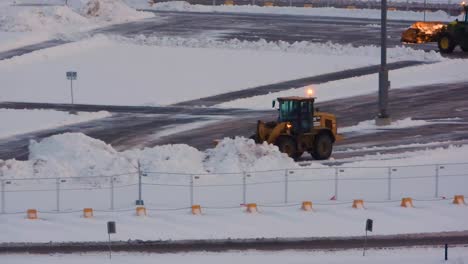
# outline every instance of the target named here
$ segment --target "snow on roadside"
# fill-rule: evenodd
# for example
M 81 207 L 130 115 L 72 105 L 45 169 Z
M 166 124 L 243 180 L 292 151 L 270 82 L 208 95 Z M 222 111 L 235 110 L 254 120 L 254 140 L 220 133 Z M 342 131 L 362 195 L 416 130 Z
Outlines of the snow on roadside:
M 4 109 L 0 109 L 0 118 L 3 124 L 0 128 L 0 139 L 18 134 L 28 133 L 33 131 L 42 130 L 89 121 L 102 118 L 108 117 L 112 114 L 106 111 L 92 112 L 78 112 L 76 115 L 65 112 L 52 110 L 24 110 Z
M 172 11 L 195 12 L 219 12 L 242 13 L 275 14 L 301 15 L 310 16 L 335 17 L 367 18 L 376 19 L 380 19 L 381 15 L 380 10 L 375 9 L 344 9 L 329 7 L 331 8 L 314 8 L 292 7 L 277 7 L 243 6 L 236 5 L 234 6 L 226 6 L 192 5 L 190 3 L 183 1 L 171 1 L 169 2 L 157 2 L 154 6 L 150 7 L 144 4 L 138 4 L 134 3 L 134 5 L 138 7 L 161 11 Z M 388 18 L 394 20 L 422 20 L 424 17 L 424 12 L 404 11 L 388 11 Z M 433 21 L 453 21 L 458 17 L 451 17 L 444 11 L 437 11 L 435 12 L 426 12 L 426 20 Z
M 447 83 L 468 82 L 468 78 L 465 72 L 468 65 L 468 60 L 460 59 L 452 59 L 430 64 L 426 64 L 408 67 L 389 71 L 389 78 L 391 82 L 391 89 L 404 89 L 418 86 L 427 85 L 430 90 L 432 85 Z M 362 95 L 377 92 L 378 78 L 378 73 L 369 75 L 320 84 L 316 85 L 312 85 L 315 91 L 317 102 L 323 102 L 343 98 Z M 239 108 L 262 109 L 270 109 L 271 101 L 279 97 L 290 96 L 301 96 L 305 94 L 305 88 L 301 87 L 270 94 L 246 98 L 239 99 L 217 105 L 215 107 Z
M 150 36 L 140 35 L 132 38 L 128 38 L 120 36 L 109 36 L 109 38 L 115 41 L 124 43 L 144 45 L 166 47 L 206 48 L 213 49 L 247 50 L 270 51 L 278 51 L 290 53 L 298 53 L 324 55 L 343 56 L 355 56 L 376 57 L 380 57 L 380 47 L 374 46 L 363 46 L 355 47 L 350 44 L 345 45 L 331 42 L 321 43 L 302 41 L 290 43 L 283 41 L 267 41 L 263 39 L 256 41 L 250 41 L 234 39 L 226 40 L 218 40 L 207 38 L 186 38 L 180 37 Z M 438 53 L 432 50 L 428 52 L 421 50 L 416 50 L 409 47 L 399 46 L 387 49 L 387 57 L 389 61 L 410 60 L 427 61 L 429 62 L 447 60 Z
M 367 133 L 372 133 L 379 129 L 385 129 L 383 130 L 394 129 L 406 128 L 413 127 L 422 126 L 432 123 L 425 120 L 414 120 L 410 117 L 400 120 L 396 120 L 392 121 L 392 124 L 384 127 L 383 128 L 376 125 L 374 120 L 369 120 L 363 121 L 354 126 L 338 128 L 340 133 L 358 132 Z

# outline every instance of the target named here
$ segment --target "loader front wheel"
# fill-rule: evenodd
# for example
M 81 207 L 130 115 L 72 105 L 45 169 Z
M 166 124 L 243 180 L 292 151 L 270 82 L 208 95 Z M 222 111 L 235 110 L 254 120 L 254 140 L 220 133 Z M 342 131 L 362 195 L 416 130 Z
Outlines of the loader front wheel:
M 323 160 L 328 159 L 331 155 L 333 146 L 333 142 L 331 137 L 327 134 L 320 134 L 316 137 L 312 151 L 310 153 L 315 160 Z
M 290 157 L 296 160 L 302 155 L 302 153 L 298 153 L 297 148 L 296 142 L 290 137 L 286 136 L 280 136 L 276 141 L 275 145 L 276 144 L 281 152 L 285 153 Z
M 438 40 L 438 47 L 440 52 L 445 54 L 452 53 L 456 45 L 456 44 L 451 35 L 447 33 L 445 33 L 441 35 Z

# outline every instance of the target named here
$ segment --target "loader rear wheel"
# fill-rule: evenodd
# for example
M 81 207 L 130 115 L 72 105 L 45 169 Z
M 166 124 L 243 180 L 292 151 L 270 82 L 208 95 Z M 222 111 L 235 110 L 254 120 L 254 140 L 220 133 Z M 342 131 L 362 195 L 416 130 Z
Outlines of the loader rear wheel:
M 452 53 L 456 45 L 456 44 L 451 35 L 447 33 L 445 33 L 441 35 L 438 40 L 438 47 L 440 52 L 445 54 Z
M 465 47 L 461 46 L 462 51 L 464 52 L 468 52 L 468 46 Z
M 316 137 L 312 151 L 310 153 L 315 160 L 323 160 L 328 159 L 331 155 L 333 146 L 333 142 L 331 137 L 327 134 L 320 134 Z
M 285 136 L 281 136 L 276 140 L 276 144 L 281 152 L 285 153 L 290 157 L 296 160 L 303 154 L 299 152 L 298 153 L 296 143 L 291 137 Z

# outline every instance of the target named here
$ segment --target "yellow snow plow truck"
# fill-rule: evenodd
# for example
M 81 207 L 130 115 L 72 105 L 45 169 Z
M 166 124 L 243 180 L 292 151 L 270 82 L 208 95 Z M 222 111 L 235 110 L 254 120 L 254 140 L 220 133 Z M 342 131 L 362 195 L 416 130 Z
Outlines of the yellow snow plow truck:
M 279 104 L 277 121 L 264 122 L 259 120 L 257 126 L 256 133 L 250 137 L 258 143 L 266 142 L 277 145 L 279 150 L 294 159 L 300 158 L 305 151 L 309 152 L 314 159 L 319 160 L 328 159 L 331 155 L 334 143 L 343 138 L 337 132 L 337 124 L 335 115 L 330 113 L 320 112 L 314 108 L 315 97 L 283 97 L 277 99 Z M 277 101 L 273 101 L 273 108 Z
M 440 22 L 416 22 L 409 28 L 402 33 L 401 41 L 407 43 L 418 43 L 437 42 L 440 53 L 449 53 L 453 52 L 454 48 L 459 45 L 464 52 L 468 52 L 468 5 L 462 4 L 465 15 L 463 21 L 456 20 L 447 24 L 446 25 Z

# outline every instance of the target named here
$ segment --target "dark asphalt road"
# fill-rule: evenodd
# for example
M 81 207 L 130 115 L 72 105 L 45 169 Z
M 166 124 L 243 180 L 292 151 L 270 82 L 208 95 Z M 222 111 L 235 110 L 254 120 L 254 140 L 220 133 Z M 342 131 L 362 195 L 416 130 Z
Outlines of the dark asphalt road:
M 236 250 L 262 250 L 267 251 L 290 250 L 329 250 L 358 249 L 362 248 L 364 237 L 360 236 L 356 237 L 335 237 L 313 238 L 281 238 L 267 239 L 263 238 L 251 239 L 230 239 L 208 240 L 152 241 L 131 240 L 129 241 L 120 241 L 112 242 L 112 251 L 133 252 L 169 253 L 188 252 L 220 252 Z M 386 235 L 369 236 L 368 241 L 368 248 L 380 248 L 426 246 L 443 246 L 444 244 L 464 246 L 468 244 L 468 232 L 463 231 L 459 232 L 449 232 L 420 234 Z M 48 243 L 6 243 L 0 244 L 0 254 L 25 253 L 38 254 L 70 253 L 89 252 L 108 252 L 108 242 L 83 242 L 55 243 L 52 242 Z
M 345 139 L 337 144 L 335 150 L 342 153 L 333 153 L 332 158 L 339 159 L 361 156 L 378 152 L 383 153 L 390 153 L 427 148 L 427 146 L 416 147 L 409 149 L 404 147 L 400 149 L 358 150 L 367 147 L 393 147 L 408 144 L 442 142 L 431 146 L 432 148 L 448 145 L 447 141 L 456 144 L 466 143 L 468 139 L 468 83 L 461 83 L 457 84 L 438 84 L 407 89 L 390 90 L 390 113 L 395 120 L 403 119 L 409 117 L 414 119 L 427 120 L 459 118 L 455 121 L 444 121 L 432 123 L 425 126 L 415 127 L 404 129 L 380 129 L 375 133 L 367 134 L 351 133 L 345 134 Z M 272 109 L 270 112 L 253 117 L 232 119 L 207 127 L 192 130 L 188 133 L 184 132 L 165 137 L 151 142 L 147 142 L 148 146 L 169 143 L 185 143 L 201 149 L 212 147 L 212 139 L 235 136 L 250 136 L 255 130 L 256 122 L 259 118 L 263 120 L 275 120 L 277 112 Z M 339 126 L 343 127 L 355 125 L 360 122 L 373 119 L 377 114 L 377 93 L 359 96 L 320 103 L 320 99 L 317 105 L 321 110 L 336 114 Z M 304 155 L 304 160 L 310 159 L 309 155 Z M 357 149 L 356 151 L 342 152 L 350 149 Z

